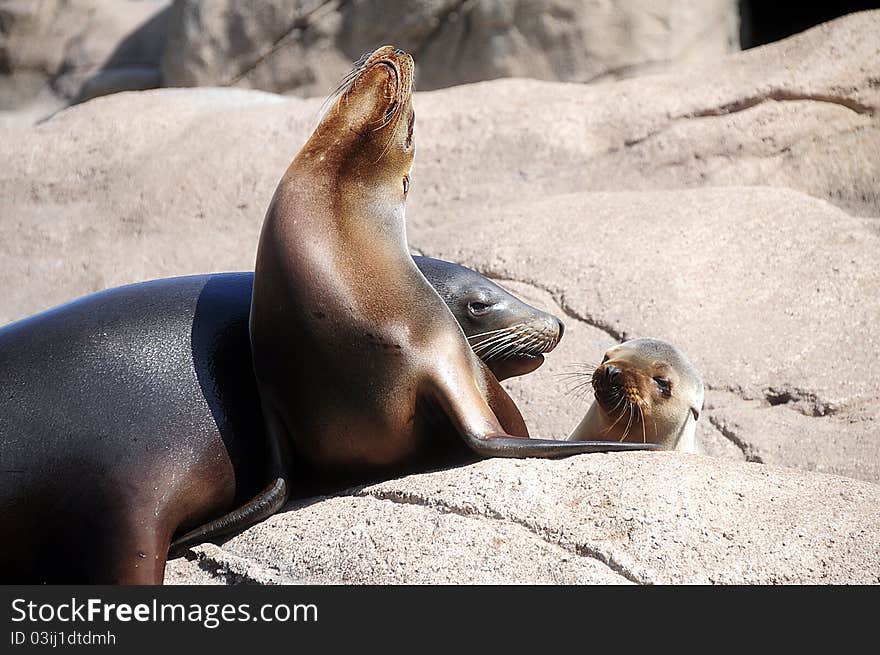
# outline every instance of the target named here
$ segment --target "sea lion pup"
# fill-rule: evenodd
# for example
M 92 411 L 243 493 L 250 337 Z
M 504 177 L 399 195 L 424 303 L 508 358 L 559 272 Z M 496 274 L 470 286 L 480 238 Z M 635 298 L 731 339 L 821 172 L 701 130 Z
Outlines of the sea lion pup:
M 243 272 L 169 278 L 109 289 L 0 328 L 0 516 L 0 530 L 6 537 L 0 553 L 0 582 L 102 582 L 161 583 L 170 539 L 174 533 L 189 533 L 191 543 L 215 535 L 192 529 L 220 519 L 224 533 L 244 528 L 264 516 L 259 511 L 235 512 L 266 484 L 266 460 L 261 411 L 251 357 L 248 327 L 254 274 Z M 558 320 L 519 301 L 477 273 L 460 265 L 416 256 L 415 263 L 443 293 L 452 312 L 470 336 L 525 324 L 520 330 L 539 332 Z M 536 343 L 523 342 L 513 348 L 511 360 L 532 361 L 541 354 Z M 514 374 L 504 360 L 498 360 L 500 374 Z
M 403 472 L 436 460 L 434 454 L 457 449 L 467 462 L 477 457 L 554 457 L 601 451 L 654 449 L 653 444 L 580 443 L 531 438 L 515 404 L 472 351 L 456 321 L 408 255 L 404 215 L 415 145 L 412 91 L 413 59 L 403 51 L 385 45 L 360 62 L 335 101 L 281 178 L 264 220 L 257 253 L 250 329 L 255 371 L 275 465 L 277 500 L 284 500 L 290 451 L 316 469 L 359 481 Z
M 668 450 L 696 452 L 695 426 L 702 410 L 704 399 L 704 387 L 699 372 L 683 353 L 673 345 L 657 339 L 643 338 L 628 341 L 610 348 L 605 354 L 602 363 L 590 374 L 595 400 L 584 418 L 569 437 L 569 441 L 606 439 L 621 442 L 655 443 Z

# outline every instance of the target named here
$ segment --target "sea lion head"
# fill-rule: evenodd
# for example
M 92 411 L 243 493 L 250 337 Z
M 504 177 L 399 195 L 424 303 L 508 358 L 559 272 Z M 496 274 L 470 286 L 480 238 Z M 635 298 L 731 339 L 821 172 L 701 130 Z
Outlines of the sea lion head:
M 404 197 L 409 189 L 409 175 L 415 152 L 413 131 L 415 118 L 412 102 L 414 63 L 411 55 L 387 44 L 362 57 L 328 100 L 326 110 L 313 134 L 297 157 L 301 164 L 309 161 L 336 172 L 338 177 L 364 184 L 390 182 Z
M 564 323 L 555 316 L 532 307 L 487 278 L 464 266 L 430 258 L 420 258 L 419 266 L 459 322 L 473 350 L 491 370 L 497 380 L 501 380 L 530 373 L 542 365 L 545 353 L 552 351 L 563 337 Z
M 673 447 L 691 418 L 696 422 L 702 409 L 704 397 L 704 387 L 698 371 L 682 352 L 673 345 L 659 339 L 643 338 L 625 342 L 607 350 L 601 364 L 594 370 L 591 380 L 596 402 L 605 420 L 607 433 L 603 438 L 625 441 L 641 440 Z

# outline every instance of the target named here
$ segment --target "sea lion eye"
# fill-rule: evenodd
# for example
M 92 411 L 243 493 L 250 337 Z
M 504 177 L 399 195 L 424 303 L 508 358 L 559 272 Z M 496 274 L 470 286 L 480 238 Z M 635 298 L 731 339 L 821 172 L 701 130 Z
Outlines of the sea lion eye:
M 403 190 L 404 194 L 407 194 L 409 190 L 410 184 L 410 178 L 408 174 L 404 176 L 403 181 Z
M 481 316 L 487 314 L 491 308 L 491 305 L 485 303 L 479 302 L 469 302 L 468 305 L 468 309 L 471 314 L 475 316 Z
M 670 380 L 667 378 L 658 376 L 653 378 L 653 379 L 664 396 L 671 396 L 671 387 Z

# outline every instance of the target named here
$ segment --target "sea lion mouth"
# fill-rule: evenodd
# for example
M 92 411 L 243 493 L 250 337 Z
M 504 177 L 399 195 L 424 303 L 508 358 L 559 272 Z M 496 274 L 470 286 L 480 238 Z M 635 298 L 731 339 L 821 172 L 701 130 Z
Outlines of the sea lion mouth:
M 390 103 L 385 113 L 385 119 L 391 119 L 406 102 L 411 94 L 414 66 L 412 57 L 401 49 L 390 46 L 382 46 L 366 57 L 360 71 L 356 72 L 355 79 L 366 71 L 377 66 L 383 66 L 392 72 L 393 78 L 392 84 L 393 90 Z
M 647 406 L 641 394 L 638 383 L 638 376 L 629 371 L 624 371 L 610 363 L 604 363 L 595 369 L 591 377 L 591 381 L 596 402 L 608 418 L 613 421 L 608 430 L 609 431 L 619 424 L 625 426 L 620 441 L 624 441 L 631 431 L 639 425 L 643 438 L 646 438 L 644 417 Z
M 640 399 L 637 386 L 629 379 L 632 377 L 613 364 L 602 364 L 593 371 L 591 382 L 596 400 L 606 412 L 614 411 L 624 404 L 624 400 L 630 403 L 638 403 Z
M 400 77 L 400 73 L 397 64 L 393 61 L 389 59 L 382 59 L 375 62 L 374 65 L 379 66 L 384 66 L 391 70 L 394 76 L 394 80 L 395 88 L 399 87 Z
M 412 57 L 401 49 L 386 45 L 379 48 L 372 52 L 364 54 L 354 65 L 335 90 L 326 100 L 321 113 L 322 117 L 340 100 L 349 96 L 353 91 L 359 79 L 368 71 L 378 66 L 383 66 L 393 73 L 389 84 L 391 91 L 388 97 L 389 103 L 381 122 L 383 127 L 389 123 L 406 103 L 411 94 L 414 69 L 414 63 Z
M 559 333 L 553 334 L 543 329 L 536 329 L 527 324 L 519 323 L 508 327 L 481 333 L 467 337 L 475 353 L 485 361 L 499 359 L 522 358 L 543 361 L 543 354 L 551 352 L 559 343 Z

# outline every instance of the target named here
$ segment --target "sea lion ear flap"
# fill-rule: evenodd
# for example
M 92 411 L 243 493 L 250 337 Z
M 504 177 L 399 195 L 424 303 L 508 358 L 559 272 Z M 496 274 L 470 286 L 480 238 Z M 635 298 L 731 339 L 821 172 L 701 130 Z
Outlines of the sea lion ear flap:
M 695 407 L 692 406 L 690 409 L 694 417 L 695 421 L 698 421 L 701 413 L 701 408 L 699 409 Z

